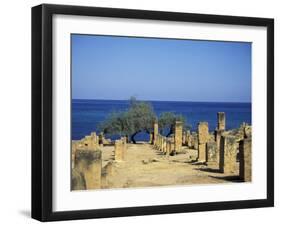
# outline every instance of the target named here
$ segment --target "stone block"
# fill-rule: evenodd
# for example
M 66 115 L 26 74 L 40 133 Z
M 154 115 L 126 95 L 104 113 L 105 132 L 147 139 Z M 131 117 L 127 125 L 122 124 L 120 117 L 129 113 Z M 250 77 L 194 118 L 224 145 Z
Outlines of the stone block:
M 222 135 L 220 140 L 221 140 L 220 148 L 219 167 L 220 171 L 223 173 L 234 173 L 236 168 L 236 160 L 238 144 L 236 141 L 236 140 L 235 136 L 226 135 Z
M 81 178 L 77 181 L 81 181 L 84 180 L 85 184 L 85 189 L 94 189 L 101 188 L 101 180 L 102 158 L 102 154 L 100 150 L 82 149 L 77 149 L 75 157 L 75 161 L 74 176 L 79 174 Z M 77 185 L 73 186 L 77 188 Z
M 239 143 L 239 155 L 240 159 L 239 170 L 239 175 L 240 179 L 246 182 L 250 182 L 252 179 L 252 139 L 250 138 L 246 138 L 248 139 L 241 140 Z

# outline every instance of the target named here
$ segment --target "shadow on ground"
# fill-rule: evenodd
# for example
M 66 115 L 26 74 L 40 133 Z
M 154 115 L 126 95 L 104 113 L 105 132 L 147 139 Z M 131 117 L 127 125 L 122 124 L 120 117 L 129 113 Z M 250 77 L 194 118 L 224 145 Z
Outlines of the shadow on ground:
M 194 169 L 197 170 L 207 172 L 216 173 L 220 173 L 220 170 L 219 169 L 207 168 L 200 168 L 198 169 Z
M 245 181 L 241 180 L 239 176 L 221 176 L 223 177 L 215 176 L 209 176 L 209 177 L 222 180 L 233 182 L 243 182 Z

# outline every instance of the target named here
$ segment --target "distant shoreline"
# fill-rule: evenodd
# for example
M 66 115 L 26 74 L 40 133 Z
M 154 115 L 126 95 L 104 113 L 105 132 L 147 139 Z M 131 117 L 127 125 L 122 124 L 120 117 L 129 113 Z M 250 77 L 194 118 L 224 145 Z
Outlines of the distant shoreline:
M 251 103 L 226 103 L 218 102 L 220 103 L 212 102 L 184 102 L 162 101 L 150 101 L 149 103 L 151 104 L 156 115 L 159 116 L 163 112 L 172 112 L 183 116 L 186 120 L 187 124 L 191 126 L 191 131 L 196 130 L 198 122 L 205 121 L 209 123 L 209 130 L 214 131 L 217 125 L 217 112 L 226 112 L 226 129 L 232 129 L 237 128 L 244 122 L 252 125 L 252 107 Z M 72 140 L 80 139 L 93 131 L 97 131 L 99 123 L 105 120 L 111 112 L 119 112 L 126 111 L 129 106 L 129 100 L 97 100 L 75 99 L 72 102 L 71 114 L 72 134 Z M 136 139 L 142 140 L 145 136 L 145 140 L 149 139 L 146 134 L 142 134 Z
M 252 104 L 252 102 L 232 102 L 214 101 L 189 101 L 171 100 L 139 100 L 137 101 L 154 102 L 172 102 L 189 103 L 214 103 L 231 104 Z M 124 102 L 125 101 L 129 102 L 129 100 L 127 99 L 118 100 L 114 99 L 81 99 L 73 98 L 72 101 L 120 101 Z

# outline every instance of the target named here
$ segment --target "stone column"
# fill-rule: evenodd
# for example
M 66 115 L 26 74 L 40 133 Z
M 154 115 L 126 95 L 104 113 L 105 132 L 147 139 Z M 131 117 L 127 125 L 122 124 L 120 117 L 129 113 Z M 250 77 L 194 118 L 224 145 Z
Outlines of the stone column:
M 201 162 L 205 162 L 206 160 L 206 143 L 207 143 L 209 139 L 209 135 L 208 122 L 200 122 L 198 125 L 198 144 L 199 142 L 198 149 L 198 157 L 197 161 Z
M 159 150 L 160 146 L 160 138 L 159 133 L 156 137 L 156 149 Z
M 115 161 L 124 161 L 124 147 L 123 147 L 124 145 L 122 140 L 116 140 L 115 143 L 115 150 L 114 148 L 115 154 Z
M 252 146 L 251 148 L 252 139 L 250 138 L 246 138 L 248 139 L 241 140 L 239 144 L 239 155 L 240 159 L 239 170 L 239 175 L 240 179 L 246 182 L 250 182 L 252 178 Z
M 218 123 L 217 125 L 217 129 L 220 130 L 225 130 L 226 125 L 225 122 L 225 113 L 223 112 L 218 112 L 217 115 L 217 123 Z
M 221 142 L 221 137 L 224 131 L 216 130 L 215 133 L 215 140 L 217 147 L 218 152 L 217 153 L 217 159 L 218 161 L 217 162 L 219 163 L 219 153 Z
M 153 135 L 154 143 L 153 144 L 155 145 L 157 137 L 159 132 L 158 131 L 158 121 L 155 121 L 154 124 L 154 128 Z
M 171 152 L 171 140 L 169 139 L 167 139 L 167 145 L 166 152 L 166 156 L 169 156 Z
M 182 144 L 185 145 L 186 145 L 186 133 L 187 135 L 186 131 L 183 131 L 182 140 Z
M 161 136 L 161 150 L 163 153 L 164 149 L 164 138 L 165 137 Z
M 153 137 L 153 133 L 149 133 L 149 144 L 154 144 Z
M 164 144 L 164 140 L 162 135 L 161 137 L 160 135 L 161 139 L 160 151 L 163 151 Z
M 94 189 L 101 188 L 101 179 L 102 159 L 102 153 L 100 150 L 82 149 L 78 149 L 76 150 L 75 161 L 75 172 L 80 174 L 79 175 L 84 178 L 85 185 L 85 189 Z
M 173 139 L 171 142 L 171 149 L 170 154 L 174 154 L 175 152 L 175 142 Z
M 225 173 L 234 173 L 235 171 L 236 165 L 236 161 L 237 149 L 238 145 L 236 141 L 236 136 L 225 135 L 221 136 L 221 137 L 220 151 L 219 166 L 220 172 Z
M 163 137 L 163 152 L 166 153 L 167 149 L 167 138 L 165 137 Z
M 182 140 L 183 130 L 183 126 L 181 121 L 176 121 L 175 126 L 175 151 L 177 152 L 181 150 L 182 146 Z

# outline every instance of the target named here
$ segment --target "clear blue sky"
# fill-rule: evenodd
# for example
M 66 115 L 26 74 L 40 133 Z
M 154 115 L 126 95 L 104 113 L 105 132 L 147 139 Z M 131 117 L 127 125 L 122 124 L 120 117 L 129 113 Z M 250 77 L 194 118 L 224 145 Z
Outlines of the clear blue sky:
M 183 40 L 167 39 L 122 37 L 86 35 L 78 35 L 72 34 L 72 98 L 77 99 L 100 99 L 123 100 L 129 99 L 130 96 L 135 96 L 141 100 L 165 100 L 178 101 L 247 102 L 251 102 L 251 43 Z

